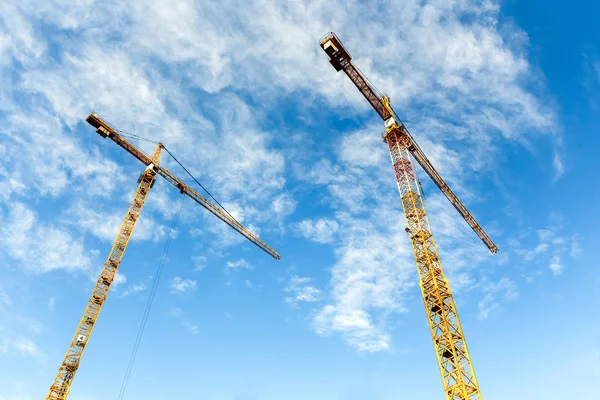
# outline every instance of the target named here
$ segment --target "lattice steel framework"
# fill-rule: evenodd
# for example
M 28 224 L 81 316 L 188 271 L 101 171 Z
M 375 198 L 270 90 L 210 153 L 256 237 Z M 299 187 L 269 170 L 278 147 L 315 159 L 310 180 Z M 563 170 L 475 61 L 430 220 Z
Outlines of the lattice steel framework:
M 117 235 L 94 290 L 90 298 L 56 377 L 46 397 L 47 400 L 65 400 L 70 389 L 71 382 L 78 368 L 82 356 L 116 273 L 141 210 L 150 189 L 153 185 L 160 156 L 162 145 L 159 144 L 152 157 L 152 162 L 140 176 L 139 183 L 131 204 Z
M 410 155 L 415 159 L 492 253 L 499 252 L 497 247 L 437 172 L 390 106 L 389 99 L 378 91 L 354 64 L 350 55 L 336 35 L 331 31 L 321 39 L 320 45 L 330 58 L 329 61 L 336 71 L 343 71 L 354 84 L 384 121 L 386 128 L 384 139 L 388 145 L 404 211 L 407 224 L 406 230 L 410 236 L 417 265 L 422 293 L 447 400 L 481 400 L 480 390 L 475 375 L 448 282 L 444 276 L 431 230 L 428 221 Z
M 480 392 L 449 285 L 443 273 L 435 243 L 429 224 L 408 148 L 411 142 L 409 138 L 396 123 L 388 127 L 385 139 L 389 149 L 407 224 L 406 230 L 410 236 L 418 270 L 422 294 L 437 358 L 447 399 L 454 400 L 481 400 Z

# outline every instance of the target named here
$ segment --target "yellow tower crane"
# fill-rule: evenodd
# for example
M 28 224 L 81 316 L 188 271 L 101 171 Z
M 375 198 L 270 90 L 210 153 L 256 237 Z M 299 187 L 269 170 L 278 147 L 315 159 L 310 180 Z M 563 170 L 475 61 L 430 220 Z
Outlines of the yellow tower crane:
M 142 207 L 149 191 L 152 187 L 157 174 L 179 189 L 181 193 L 188 196 L 236 231 L 275 259 L 280 259 L 279 254 L 256 236 L 240 224 L 222 208 L 216 206 L 184 183 L 169 171 L 159 165 L 161 150 L 165 147 L 160 142 L 151 158 L 129 142 L 96 114 L 92 113 L 85 120 L 96 129 L 98 134 L 104 138 L 108 137 L 144 164 L 146 168 L 140 177 L 138 186 L 128 211 L 118 233 L 108 257 L 71 342 L 66 355 L 61 365 L 54 381 L 46 397 L 47 400 L 64 400 L 68 395 L 72 381 L 80 363 L 84 351 L 116 273 Z
M 407 129 L 390 106 L 388 97 L 381 95 L 351 61 L 351 57 L 335 34 L 330 32 L 320 41 L 320 45 L 330 58 L 330 62 L 337 72 L 343 70 L 384 121 L 386 130 L 383 139 L 388 146 L 407 224 L 406 230 L 411 240 L 419 275 L 421 289 L 430 329 L 447 400 L 481 400 L 481 395 L 453 298 L 448 282 L 444 275 L 434 240 L 426 214 L 414 168 L 410 156 L 412 155 L 493 254 L 499 250 L 437 172 L 412 137 Z

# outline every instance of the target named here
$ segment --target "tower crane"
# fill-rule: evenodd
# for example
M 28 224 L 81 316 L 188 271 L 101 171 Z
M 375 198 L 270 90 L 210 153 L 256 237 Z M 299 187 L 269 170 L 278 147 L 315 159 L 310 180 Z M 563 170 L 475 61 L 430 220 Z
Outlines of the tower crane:
M 417 161 L 455 208 L 492 253 L 497 253 L 498 249 L 492 241 L 444 181 L 427 158 L 402 122 L 391 107 L 388 96 L 381 95 L 353 63 L 350 55 L 334 33 L 330 32 L 321 39 L 320 46 L 330 58 L 329 62 L 338 72 L 343 70 L 383 120 L 386 128 L 383 140 L 387 143 L 407 225 L 406 231 L 410 237 L 418 271 L 421 290 L 433 342 L 447 400 L 481 400 L 481 394 L 451 291 L 447 280 L 444 275 L 423 202 L 411 156 Z
M 149 191 L 153 186 L 156 175 L 160 175 L 179 190 L 183 194 L 188 196 L 211 213 L 258 247 L 277 260 L 281 258 L 279 254 L 238 222 L 222 208 L 218 207 L 191 188 L 169 171 L 159 165 L 161 152 L 163 148 L 168 151 L 160 142 L 152 156 L 148 156 L 129 142 L 113 128 L 96 114 L 92 113 L 87 117 L 86 121 L 93 126 L 101 137 L 110 139 L 144 164 L 146 168 L 138 180 L 138 187 L 100 275 L 62 363 L 46 397 L 46 400 L 62 400 L 66 399 L 75 374 L 78 368 L 84 351 L 116 273 L 141 210 Z

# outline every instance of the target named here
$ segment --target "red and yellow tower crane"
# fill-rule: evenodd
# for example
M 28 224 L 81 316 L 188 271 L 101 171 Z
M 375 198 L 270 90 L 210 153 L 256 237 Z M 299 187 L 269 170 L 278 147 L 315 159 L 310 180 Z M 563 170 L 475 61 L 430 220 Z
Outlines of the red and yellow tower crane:
M 180 193 L 187 195 L 222 221 L 275 259 L 280 259 L 279 254 L 238 222 L 223 209 L 213 204 L 159 164 L 161 150 L 165 147 L 160 142 L 151 158 L 129 142 L 96 114 L 92 113 L 85 120 L 96 129 L 98 134 L 104 138 L 109 138 L 136 158 L 146 166 L 145 171 L 141 174 L 136 192 L 91 296 L 54 381 L 46 397 L 47 400 L 64 400 L 68 395 L 72 381 L 81 361 L 82 356 L 116 273 L 141 210 L 149 191 L 153 185 L 157 174 L 179 189 Z
M 387 96 L 381 95 L 351 61 L 351 57 L 335 34 L 330 32 L 320 41 L 320 45 L 330 58 L 330 62 L 337 72 L 343 70 L 383 120 L 386 130 L 383 139 L 388 145 L 407 225 L 406 230 L 410 237 L 416 261 L 425 308 L 447 400 L 481 400 L 481 395 L 453 298 L 448 282 L 444 275 L 426 213 L 412 161 L 411 155 L 421 166 L 493 254 L 499 250 L 437 172 L 391 107 Z

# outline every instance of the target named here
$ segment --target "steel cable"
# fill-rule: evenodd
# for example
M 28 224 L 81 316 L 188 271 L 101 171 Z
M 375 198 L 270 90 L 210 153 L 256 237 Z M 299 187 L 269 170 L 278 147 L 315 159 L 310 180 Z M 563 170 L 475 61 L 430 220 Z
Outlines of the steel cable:
M 169 249 L 172 241 L 174 230 L 178 220 L 184 196 L 181 196 L 179 202 L 176 212 L 172 220 L 168 238 L 164 248 L 153 284 L 144 312 L 143 316 L 129 361 L 119 394 L 118 400 L 122 400 L 128 383 L 138 350 L 145 328 L 148 318 L 162 273 Z

